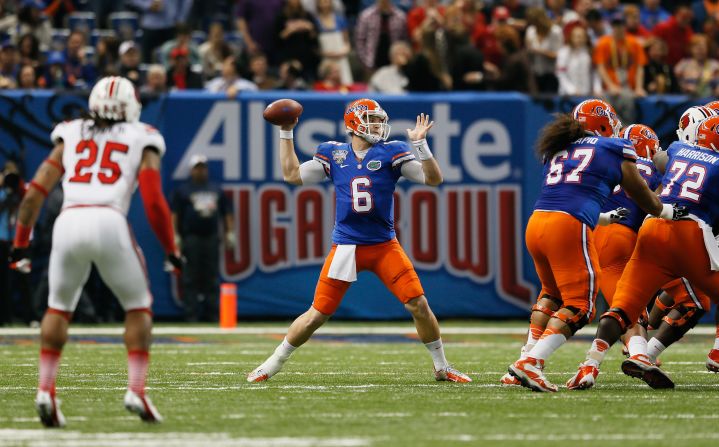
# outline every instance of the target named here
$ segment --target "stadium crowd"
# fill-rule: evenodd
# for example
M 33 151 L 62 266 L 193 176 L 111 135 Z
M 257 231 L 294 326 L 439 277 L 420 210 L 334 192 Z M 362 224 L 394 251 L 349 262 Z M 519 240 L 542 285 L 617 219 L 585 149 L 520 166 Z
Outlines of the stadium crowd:
M 0 0 L 0 88 L 89 89 L 101 75 L 119 74 L 130 78 L 142 92 L 161 93 L 171 90 L 200 89 L 235 96 L 239 91 L 277 89 L 334 92 L 363 91 L 398 93 L 421 91 L 474 90 L 517 91 L 536 94 L 641 96 L 647 94 L 682 93 L 700 97 L 719 94 L 719 0 L 621 2 L 614 0 L 225 0 Z

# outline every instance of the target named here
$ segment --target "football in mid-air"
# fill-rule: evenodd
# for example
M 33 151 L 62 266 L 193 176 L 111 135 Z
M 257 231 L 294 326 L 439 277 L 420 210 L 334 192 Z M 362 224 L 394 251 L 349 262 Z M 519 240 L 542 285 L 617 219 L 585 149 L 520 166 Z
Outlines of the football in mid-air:
M 264 111 L 263 114 L 264 119 L 271 123 L 271 124 L 280 126 L 293 123 L 303 112 L 303 108 L 301 104 L 294 100 L 290 99 L 279 99 L 269 104 Z

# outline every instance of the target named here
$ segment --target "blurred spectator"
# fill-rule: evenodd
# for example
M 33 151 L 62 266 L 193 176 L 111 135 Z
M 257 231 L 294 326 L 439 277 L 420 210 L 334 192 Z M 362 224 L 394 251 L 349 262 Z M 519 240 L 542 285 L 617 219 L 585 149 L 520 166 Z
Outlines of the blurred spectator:
M 446 65 L 442 60 L 441 48 L 438 45 L 435 32 L 429 29 L 425 29 L 422 35 L 420 48 L 409 61 L 405 68 L 405 73 L 409 81 L 407 90 L 411 92 L 431 92 L 451 89 L 451 76 L 448 71 Z
M 320 0 L 301 0 L 302 5 L 304 9 L 312 15 L 317 17 Z M 345 2 L 341 0 L 331 0 L 332 8 L 339 16 L 345 17 Z M 346 2 L 347 3 L 351 2 Z
M 277 19 L 283 7 L 284 0 L 239 0 L 237 11 L 237 29 L 241 33 L 245 47 L 250 54 L 261 52 L 267 55 L 271 63 L 276 63 L 275 57 L 276 33 L 276 25 Z
M 709 57 L 709 43 L 705 35 L 697 34 L 692 37 L 690 45 L 690 57 L 681 60 L 675 67 L 675 74 L 682 93 L 688 94 L 694 97 L 704 98 L 716 95 L 719 95 L 719 61 Z
M 559 82 L 559 94 L 573 96 L 588 96 L 593 94 L 595 90 L 594 83 L 595 77 L 593 71 L 591 54 L 586 29 L 580 26 L 572 28 L 567 44 L 560 49 L 557 55 L 556 71 Z
M 619 15 L 623 12 L 623 8 L 619 0 L 600 0 L 600 5 L 599 10 L 603 18 L 607 21 L 611 21 L 612 17 Z
M 141 55 L 138 47 L 135 42 L 130 40 L 122 43 L 119 48 L 120 64 L 119 75 L 129 79 L 138 89 L 144 82 L 143 75 L 140 69 Z
M 327 59 L 322 62 L 319 67 L 318 70 L 319 79 L 313 84 L 313 90 L 319 92 L 335 92 L 342 93 L 366 91 L 366 86 L 362 84 L 345 84 L 342 82 L 341 69 L 339 64 L 331 59 Z
M 0 88 L 4 89 L 15 88 L 16 84 L 16 79 L 19 69 L 19 58 L 17 50 L 14 44 L 9 41 L 5 41 L 0 49 Z
M 370 79 L 369 84 L 369 90 L 374 92 L 392 94 L 403 94 L 407 92 L 407 87 L 409 82 L 407 77 L 404 73 L 405 68 L 412 56 L 412 50 L 408 43 L 404 41 L 396 41 L 390 48 L 390 64 L 376 70 Z
M 177 24 L 175 38 L 164 43 L 158 51 L 158 61 L 167 67 L 170 65 L 170 53 L 177 48 L 185 48 L 188 52 L 190 63 L 192 65 L 196 65 L 201 63 L 201 59 L 199 53 L 198 48 L 191 36 L 192 30 L 187 24 Z
M 84 34 L 78 31 L 73 31 L 68 38 L 66 46 L 66 58 L 65 71 L 68 83 L 71 88 L 80 89 L 88 89 L 93 86 L 96 78 L 96 69 L 92 62 L 87 60 L 85 54 L 85 38 Z
M 211 23 L 220 21 L 224 23 L 230 24 L 230 13 L 237 0 L 198 0 L 193 2 L 192 8 L 187 20 L 187 22 L 193 29 L 206 30 Z
M 29 64 L 38 67 L 40 63 L 41 52 L 40 51 L 38 39 L 32 34 L 28 33 L 21 36 L 17 44 L 20 58 L 20 64 Z
M 279 77 L 276 89 L 281 90 L 307 90 L 307 82 L 303 75 L 303 68 L 301 62 L 295 59 L 292 59 L 281 63 L 279 69 Z
M 654 37 L 649 39 L 647 49 L 648 63 L 645 68 L 645 89 L 648 94 L 664 94 L 677 92 L 678 88 L 672 67 L 666 63 L 667 47 L 666 43 L 658 38 Z
M 428 0 L 418 4 L 408 12 L 406 20 L 409 38 L 410 38 L 415 49 L 419 49 L 422 36 L 422 29 L 430 27 L 435 29 L 437 24 L 442 24 L 445 13 L 445 9 L 440 0 Z
M 312 17 L 308 12 L 304 10 L 299 0 L 287 0 L 277 20 L 276 26 L 277 38 L 277 50 L 280 62 L 290 59 L 296 59 L 301 62 L 304 70 L 303 76 L 313 80 L 317 74 L 317 69 L 319 62 L 319 47 L 317 37 L 317 30 Z
M 547 14 L 553 22 L 562 27 L 570 23 L 579 21 L 581 18 L 580 14 L 573 10 L 567 8 L 567 4 L 566 0 L 546 0 Z
M 25 274 L 9 269 L 8 259 L 14 236 L 15 223 L 17 212 L 24 190 L 24 184 L 17 165 L 14 161 L 7 160 L 0 175 L 0 324 L 12 323 L 17 309 L 24 323 L 30 323 L 34 318 L 30 299 L 29 282 L 29 274 Z M 14 303 L 15 292 L 19 292 L 18 308 Z
M 517 91 L 533 95 L 537 93 L 537 89 L 535 81 L 532 75 L 528 56 L 526 51 L 521 48 L 521 42 L 518 31 L 510 27 L 502 27 L 497 30 L 497 38 L 503 53 L 503 57 L 498 77 L 493 80 L 494 90 L 505 91 Z
M 624 8 L 624 15 L 626 23 L 626 30 L 627 34 L 633 36 L 644 47 L 646 40 L 652 36 L 648 30 L 641 25 L 639 8 L 635 5 L 626 5 Z
M 645 53 L 642 47 L 634 37 L 627 35 L 624 17 L 621 13 L 611 17 L 612 34 L 602 37 L 598 42 L 594 50 L 594 60 L 605 90 L 610 94 L 615 95 L 621 94 L 627 96 L 634 94 L 641 96 L 646 94 L 643 87 L 644 83 L 644 67 L 647 62 Z
M 318 0 L 316 16 L 317 20 L 318 36 L 321 54 L 324 60 L 331 60 L 335 62 L 339 65 L 342 82 L 345 86 L 353 84 L 353 78 L 348 55 L 349 56 L 351 49 L 349 37 L 348 25 L 344 16 L 335 11 L 332 0 Z
M 224 29 L 221 23 L 216 22 L 210 25 L 207 41 L 200 45 L 198 50 L 202 65 L 205 78 L 210 79 L 220 75 L 222 69 L 223 61 L 229 56 L 235 54 L 235 51 L 225 39 Z
M 103 28 L 110 29 L 111 27 L 109 21 L 109 15 L 115 12 L 121 11 L 123 6 L 123 2 L 115 0 L 89 0 L 90 9 L 95 13 L 96 21 L 98 28 Z
M 167 83 L 168 87 L 175 90 L 198 89 L 203 89 L 203 82 L 200 75 L 191 70 L 188 50 L 184 47 L 175 47 L 170 53 L 171 68 L 167 72 Z
M 163 94 L 167 92 L 167 76 L 165 68 L 159 64 L 153 64 L 148 67 L 145 84 L 141 88 L 141 93 L 146 94 Z
M 141 44 L 144 63 L 151 62 L 155 49 L 175 36 L 176 25 L 187 22 L 188 15 L 192 4 L 192 0 L 126 0 L 127 4 L 133 6 L 142 12 L 140 19 L 140 27 L 143 31 Z
M 112 75 L 118 75 L 120 72 L 120 61 L 119 52 L 120 42 L 118 38 L 114 36 L 105 36 L 98 41 L 96 47 L 96 53 L 97 69 L 100 78 L 101 77 Z
M 563 44 L 562 30 L 558 25 L 554 24 L 542 8 L 531 8 L 527 13 L 527 22 L 529 26 L 526 33 L 525 40 L 526 49 L 529 55 L 532 72 L 539 92 L 556 92 L 558 88 L 558 81 L 555 74 L 557 53 Z
M 524 31 L 527 25 L 526 17 L 527 7 L 519 0 L 502 0 L 498 3 L 507 9 L 510 17 L 508 23 L 514 27 L 520 32 Z M 537 5 L 536 8 L 543 7 L 543 5 Z
M 171 200 L 172 218 L 178 243 L 187 262 L 183 269 L 182 280 L 186 321 L 218 321 L 219 285 L 219 261 L 221 241 L 219 234 L 221 226 L 225 247 L 232 248 L 236 245 L 236 238 L 233 231 L 234 225 L 231 204 L 221 188 L 209 180 L 209 175 L 206 156 L 197 154 L 190 158 L 190 179 L 175 190 Z
M 701 32 L 705 31 L 705 25 L 709 22 L 715 22 L 719 21 L 719 0 L 694 0 L 692 5 L 694 29 L 697 32 Z
M 653 31 L 654 35 L 664 40 L 668 48 L 667 63 L 671 65 L 676 65 L 682 58 L 687 57 L 690 43 L 693 32 L 691 26 L 692 12 L 689 6 L 681 4 L 675 7 L 673 15 L 667 20 L 656 25 Z
M 215 78 L 209 81 L 206 85 L 206 90 L 214 93 L 225 92 L 228 98 L 235 98 L 240 91 L 255 91 L 259 89 L 254 83 L 241 77 L 240 78 L 241 68 L 238 57 L 231 55 L 224 59 L 221 72 L 221 76 Z
M 591 46 L 595 46 L 601 37 L 605 36 L 611 33 L 611 28 L 607 22 L 603 18 L 600 12 L 596 9 L 592 9 L 587 12 L 586 18 L 588 29 L 588 34 Z
M 392 4 L 391 0 L 376 0 L 376 4 L 362 11 L 358 19 L 355 30 L 355 49 L 364 67 L 370 72 L 378 68 L 389 64 L 389 47 L 398 40 L 405 40 L 407 36 L 406 18 L 404 13 Z
M 492 13 L 492 20 L 489 26 L 479 28 L 473 35 L 475 43 L 482 53 L 486 62 L 495 67 L 501 65 L 504 55 L 503 51 L 496 35 L 501 32 L 500 30 L 506 27 L 512 27 L 508 23 L 510 16 L 508 9 L 503 6 L 497 6 Z
M 274 89 L 277 83 L 277 78 L 270 73 L 269 64 L 267 58 L 263 53 L 256 53 L 250 57 L 249 64 L 250 81 L 251 81 L 261 90 L 270 90 Z
M 69 82 L 65 69 L 66 61 L 66 57 L 64 53 L 60 51 L 53 51 L 48 56 L 46 63 L 46 71 L 44 77 L 43 84 L 46 88 L 58 90 L 69 89 L 72 87 Z
M 642 26 L 649 30 L 653 30 L 656 25 L 669 19 L 670 15 L 661 5 L 661 0 L 643 0 L 643 4 L 640 10 L 640 19 Z
M 14 2 L 7 0 L 0 0 L 0 35 L 10 35 L 12 29 L 17 27 L 18 19 L 17 21 L 17 16 L 15 13 L 15 7 Z
M 37 75 L 36 71 L 34 67 L 30 65 L 23 65 L 18 72 L 17 79 L 17 89 L 37 89 L 39 86 L 37 80 Z
M 447 10 L 445 17 L 445 28 L 448 50 L 449 69 L 452 79 L 452 89 L 457 90 L 479 90 L 484 88 L 484 58 L 481 52 L 472 44 L 468 30 L 472 23 L 463 20 L 463 9 L 456 4 L 452 4 Z
M 38 39 L 40 50 L 47 50 L 50 46 L 52 35 L 52 28 L 50 23 L 44 16 L 42 12 L 45 3 L 41 0 L 21 0 L 17 16 L 18 25 L 9 30 L 10 34 L 16 41 L 21 36 L 28 33 L 32 34 Z
M 45 5 L 43 11 L 54 28 L 62 28 L 69 14 L 73 13 L 78 9 L 79 1 L 75 0 L 44 0 Z

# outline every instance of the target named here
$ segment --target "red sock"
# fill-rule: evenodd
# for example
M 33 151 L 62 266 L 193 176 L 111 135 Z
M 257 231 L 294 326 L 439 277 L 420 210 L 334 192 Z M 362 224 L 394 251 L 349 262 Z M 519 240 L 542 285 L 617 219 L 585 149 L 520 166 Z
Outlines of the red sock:
M 149 352 L 142 350 L 134 350 L 132 351 L 128 351 L 128 389 L 132 391 L 140 396 L 144 396 L 145 384 L 149 363 Z
M 50 392 L 54 397 L 55 393 L 55 384 L 61 356 L 61 351 L 52 349 L 43 348 L 40 352 L 39 371 L 39 382 L 38 386 L 39 390 Z

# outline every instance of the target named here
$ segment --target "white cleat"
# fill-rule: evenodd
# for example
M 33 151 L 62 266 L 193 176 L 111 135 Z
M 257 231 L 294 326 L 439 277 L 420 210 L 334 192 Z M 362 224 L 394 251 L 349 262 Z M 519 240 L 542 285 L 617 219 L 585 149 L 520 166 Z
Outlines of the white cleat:
M 507 369 L 509 373 L 520 381 L 522 386 L 538 392 L 557 392 L 557 386 L 551 383 L 543 374 L 544 360 L 529 357 L 518 360 Z
M 247 377 L 247 381 L 251 383 L 255 383 L 262 382 L 267 380 L 279 372 L 283 366 L 284 362 L 280 360 L 276 357 L 272 355 L 263 363 L 250 373 L 249 373 Z
M 570 390 L 586 390 L 591 388 L 595 385 L 599 372 L 599 368 L 593 363 L 585 362 L 579 365 L 577 373 L 566 382 L 566 387 Z
M 164 420 L 152 403 L 148 396 L 141 396 L 130 390 L 128 390 L 124 397 L 124 407 L 130 412 L 138 415 L 144 422 L 153 423 L 158 423 Z
M 521 382 L 515 377 L 509 373 L 506 373 L 505 375 L 501 377 L 500 381 L 500 385 L 505 386 L 521 386 Z
M 450 366 L 448 366 L 443 369 L 439 370 L 435 370 L 435 379 L 438 381 L 446 381 L 458 383 L 469 383 L 473 381 L 469 376 Z
M 43 425 L 46 427 L 65 427 L 65 419 L 59 408 L 60 401 L 58 400 L 47 391 L 38 391 L 35 402 L 37 412 Z

